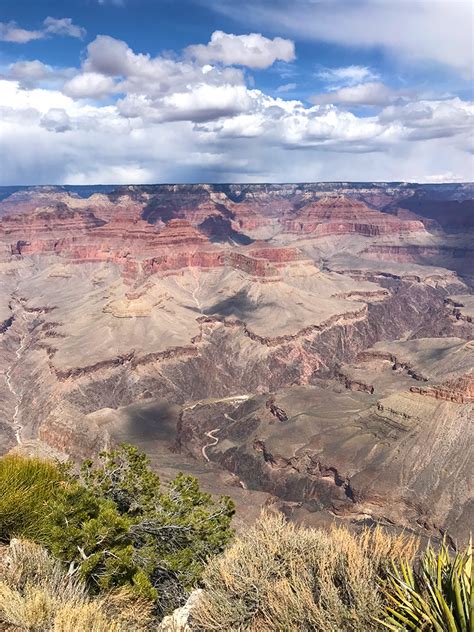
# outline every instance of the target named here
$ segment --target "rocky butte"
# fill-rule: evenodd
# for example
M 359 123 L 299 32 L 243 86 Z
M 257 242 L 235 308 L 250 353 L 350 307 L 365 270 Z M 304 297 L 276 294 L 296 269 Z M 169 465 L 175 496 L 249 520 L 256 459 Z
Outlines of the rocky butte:
M 401 183 L 318 183 L 273 185 L 173 185 L 109 187 L 0 187 L 0 449 L 80 459 L 107 445 L 127 441 L 144 448 L 164 480 L 183 470 L 198 475 L 207 490 L 231 495 L 237 503 L 239 521 L 251 521 L 264 505 L 271 504 L 294 520 L 311 524 L 375 522 L 432 537 L 448 532 L 453 539 L 463 540 L 474 523 L 473 490 L 474 308 L 474 193 L 472 184 L 424 185 Z

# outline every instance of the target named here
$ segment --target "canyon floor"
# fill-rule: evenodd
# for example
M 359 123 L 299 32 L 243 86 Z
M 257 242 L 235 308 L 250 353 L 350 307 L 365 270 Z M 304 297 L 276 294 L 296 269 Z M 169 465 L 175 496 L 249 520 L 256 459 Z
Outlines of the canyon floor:
M 265 505 L 283 512 L 292 520 L 318 525 L 336 521 L 354 525 L 378 523 L 433 538 L 447 532 L 455 542 L 466 539 L 474 521 L 473 485 L 474 357 L 474 189 L 470 184 L 420 185 L 389 183 L 319 183 L 296 185 L 153 185 L 118 187 L 0 187 L 0 449 L 78 460 L 119 442 L 136 443 L 148 453 L 155 468 L 166 481 L 182 471 L 197 475 L 207 491 L 231 495 L 237 505 L 237 528 L 253 520 Z

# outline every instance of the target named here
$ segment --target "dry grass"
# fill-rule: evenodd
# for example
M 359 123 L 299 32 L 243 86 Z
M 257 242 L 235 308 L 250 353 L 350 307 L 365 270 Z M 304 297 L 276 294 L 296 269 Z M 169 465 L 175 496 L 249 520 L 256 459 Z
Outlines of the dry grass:
M 211 561 L 204 575 L 205 591 L 192 612 L 193 629 L 209 632 L 239 630 L 252 632 L 271 631 L 277 632 L 308 631 L 333 632 L 378 630 L 374 617 L 382 612 L 382 600 L 377 580 L 391 558 L 413 559 L 417 546 L 413 539 L 402 536 L 391 536 L 379 529 L 365 531 L 358 536 L 341 527 L 328 531 L 300 528 L 285 522 L 283 518 L 263 514 L 256 525 L 236 540 L 222 556 Z
M 81 582 L 63 571 L 63 567 L 40 546 L 22 540 L 12 540 L 9 547 L 5 547 L 0 564 L 0 624 L 15 626 L 23 630 L 47 632 L 118 632 L 146 630 L 152 621 L 150 603 L 135 598 L 127 592 L 112 593 L 103 598 L 92 599 L 88 597 L 85 587 Z

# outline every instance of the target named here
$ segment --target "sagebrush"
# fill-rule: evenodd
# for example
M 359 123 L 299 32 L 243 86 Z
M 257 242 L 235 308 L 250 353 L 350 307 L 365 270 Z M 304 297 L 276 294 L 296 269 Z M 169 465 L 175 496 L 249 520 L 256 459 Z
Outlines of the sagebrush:
M 373 618 L 383 612 L 383 600 L 378 579 L 386 574 L 391 559 L 413 560 L 418 544 L 412 537 L 392 536 L 379 529 L 365 530 L 359 535 L 351 533 L 346 529 L 335 527 L 328 531 L 304 528 L 286 523 L 283 517 L 264 514 L 256 524 L 235 540 L 223 555 L 211 561 L 204 573 L 203 580 L 205 590 L 193 612 L 193 628 L 202 632 L 240 630 L 252 632 L 271 631 L 307 631 L 334 632 L 379 630 L 382 626 Z

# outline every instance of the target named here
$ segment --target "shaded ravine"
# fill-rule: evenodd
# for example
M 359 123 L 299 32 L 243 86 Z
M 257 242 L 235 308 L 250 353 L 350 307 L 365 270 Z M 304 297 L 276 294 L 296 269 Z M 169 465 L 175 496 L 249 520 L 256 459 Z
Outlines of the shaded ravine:
M 20 416 L 20 410 L 22 399 L 22 395 L 14 384 L 13 379 L 13 373 L 18 364 L 21 360 L 25 349 L 27 348 L 28 328 L 26 330 L 21 336 L 20 334 L 19 345 L 15 351 L 15 355 L 16 361 L 11 363 L 4 375 L 7 387 L 15 399 L 15 406 L 11 422 L 17 444 L 22 445 L 23 441 L 22 437 L 23 427 L 19 420 Z M 28 319 L 24 311 L 23 311 L 21 316 L 23 321 L 27 321 Z M 14 297 L 11 298 L 21 307 L 21 303 Z

